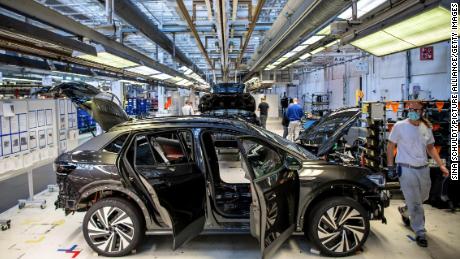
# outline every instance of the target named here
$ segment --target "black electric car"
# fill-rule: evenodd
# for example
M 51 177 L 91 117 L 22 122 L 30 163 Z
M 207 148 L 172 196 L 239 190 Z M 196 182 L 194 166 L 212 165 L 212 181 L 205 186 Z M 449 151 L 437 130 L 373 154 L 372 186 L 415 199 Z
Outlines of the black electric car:
M 213 86 L 213 92 L 203 95 L 200 99 L 199 109 L 202 115 L 224 118 L 240 118 L 257 125 L 261 124 L 255 112 L 256 108 L 256 103 L 254 97 L 248 93 L 244 93 L 245 85 L 240 83 L 221 83 Z
M 348 256 L 361 248 L 368 236 L 370 229 L 369 220 L 378 219 L 385 221 L 384 208 L 390 204 L 382 189 L 384 181 L 383 175 L 375 174 L 364 168 L 330 163 L 319 159 L 301 146 L 259 127 L 240 119 L 223 119 L 197 116 L 187 117 L 168 117 L 145 120 L 131 120 L 114 126 L 114 116 L 118 116 L 120 109 L 108 107 L 109 102 L 97 105 L 85 105 L 100 115 L 98 121 L 107 132 L 58 157 L 55 162 L 59 193 L 55 207 L 64 209 L 66 213 L 85 212 L 82 230 L 85 238 L 91 248 L 102 256 L 119 256 L 126 255 L 137 246 L 145 234 L 157 235 L 164 234 L 173 234 L 173 250 L 201 233 L 249 233 L 259 240 L 262 257 L 269 257 L 294 232 L 303 233 L 323 254 L 333 256 Z

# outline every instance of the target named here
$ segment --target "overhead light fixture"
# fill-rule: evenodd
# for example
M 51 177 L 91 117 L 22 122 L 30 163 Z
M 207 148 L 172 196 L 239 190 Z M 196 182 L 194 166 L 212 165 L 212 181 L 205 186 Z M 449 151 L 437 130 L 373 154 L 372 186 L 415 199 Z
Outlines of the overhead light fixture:
M 97 45 L 96 48 L 97 52 L 97 56 L 92 55 L 83 53 L 82 52 L 74 51 L 72 54 L 72 56 L 85 60 L 105 65 L 118 68 L 126 68 L 130 67 L 139 66 L 139 64 L 111 53 L 107 52 L 103 46 L 101 45 Z
M 287 65 L 282 68 L 283 70 L 293 65 L 294 63 L 294 62 Z
M 151 75 L 150 77 L 160 80 L 166 80 L 171 78 L 173 77 L 167 74 L 161 73 L 159 74 Z
M 186 79 L 184 79 L 176 83 L 177 85 L 184 86 L 189 86 L 193 84 L 194 83 Z
M 368 13 L 382 4 L 386 2 L 386 0 L 359 0 L 357 4 L 357 18 L 359 18 L 363 16 Z M 338 16 L 338 18 L 346 20 L 350 20 L 352 17 L 352 8 L 350 7 L 347 9 Z
M 264 70 L 271 70 L 277 67 L 275 66 L 277 65 L 269 65 L 267 66 L 266 66 Z
M 293 51 L 292 51 L 290 52 L 289 52 L 284 55 L 283 54 L 283 58 L 289 58 L 295 55 L 297 53 Z
M 327 35 L 331 34 L 331 25 L 329 25 L 327 26 L 318 32 L 317 35 Z
M 284 57 L 284 56 L 278 59 L 278 60 L 271 64 L 271 66 L 276 66 L 288 59 L 288 57 Z
M 312 56 L 312 54 L 308 53 L 305 54 L 299 57 L 302 61 L 303 60 L 307 58 Z
M 328 45 L 325 45 L 326 48 L 330 47 L 340 42 L 340 40 L 336 40 L 332 42 L 327 44 Z
M 189 75 L 193 73 L 193 71 L 189 68 L 185 66 L 183 66 L 179 69 L 186 75 Z
M 383 29 L 353 41 L 350 44 L 377 56 L 381 56 L 402 51 L 405 50 L 430 44 L 450 39 L 451 35 L 450 26 L 450 12 L 446 9 L 440 6 L 428 10 Z
M 291 51 L 295 52 L 299 52 L 303 50 L 309 46 L 307 45 L 302 45 L 298 46 Z
M 326 48 L 324 47 L 320 47 L 310 52 L 312 55 L 313 55 L 322 51 Z
M 125 70 L 132 72 L 137 73 L 148 76 L 151 75 L 160 73 L 160 72 L 156 70 L 146 66 L 141 65 L 141 66 L 134 67 L 128 68 Z
M 185 79 L 182 78 L 180 77 L 175 76 L 177 77 L 170 78 L 166 80 L 169 82 L 176 83 Z
M 326 36 L 319 35 L 315 35 L 313 36 L 312 36 L 302 43 L 301 45 L 311 45 L 317 42 Z

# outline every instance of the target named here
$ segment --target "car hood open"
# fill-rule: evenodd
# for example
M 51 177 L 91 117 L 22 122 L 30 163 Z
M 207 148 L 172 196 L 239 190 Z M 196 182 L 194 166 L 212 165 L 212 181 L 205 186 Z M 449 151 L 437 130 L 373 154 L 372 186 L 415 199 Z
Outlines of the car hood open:
M 107 92 L 103 92 L 91 85 L 80 82 L 66 82 L 50 88 L 50 92 L 65 96 L 81 108 L 87 111 L 100 126 L 105 131 L 107 131 L 115 125 L 128 121 L 129 117 L 123 109 L 120 101 L 114 94 Z
M 321 156 L 329 152 L 340 138 L 347 133 L 349 129 L 360 117 L 361 113 L 360 108 L 356 107 L 351 108 L 345 108 L 334 111 L 324 116 L 320 121 L 304 132 L 299 137 L 299 139 L 306 148 L 313 147 L 317 148 L 317 156 Z

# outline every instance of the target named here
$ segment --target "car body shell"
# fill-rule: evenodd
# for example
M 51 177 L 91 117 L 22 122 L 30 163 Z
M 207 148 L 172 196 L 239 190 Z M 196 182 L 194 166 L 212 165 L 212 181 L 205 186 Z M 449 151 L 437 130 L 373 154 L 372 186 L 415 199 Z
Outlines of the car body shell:
M 304 226 L 304 217 L 309 207 L 316 198 L 335 189 L 339 191 L 355 192 L 362 196 L 363 201 L 374 219 L 382 219 L 386 200 L 381 194 L 380 189 L 365 176 L 371 172 L 363 168 L 338 165 L 314 158 L 307 158 L 266 137 L 245 122 L 238 120 L 228 120 L 202 117 L 178 118 L 163 118 L 155 120 L 135 121 L 126 123 L 116 126 L 110 131 L 106 133 L 104 138 L 98 143 L 92 143 L 84 144 L 76 149 L 61 155 L 56 159 L 57 174 L 60 191 L 56 206 L 64 209 L 68 212 L 85 210 L 84 202 L 95 193 L 103 191 L 110 191 L 121 192 L 132 198 L 141 209 L 146 220 L 147 231 L 168 233 L 168 229 L 155 222 L 145 202 L 137 191 L 126 187 L 126 183 L 117 165 L 118 155 L 103 150 L 104 145 L 122 134 L 129 134 L 130 137 L 138 132 L 149 131 L 156 131 L 168 129 L 211 129 L 221 131 L 233 131 L 239 134 L 251 136 L 268 142 L 272 145 L 282 149 L 302 162 L 302 168 L 298 173 L 300 182 L 298 207 L 296 225 L 296 231 L 302 231 Z M 239 229 L 224 227 L 220 224 L 208 218 L 209 222 L 205 226 L 205 230 L 214 231 L 236 231 Z M 206 167 L 203 161 L 203 157 L 196 157 L 197 165 L 200 171 L 206 175 Z M 195 145 L 197 156 L 202 153 L 202 144 Z M 242 233 L 249 231 L 247 224 L 243 224 L 239 227 Z M 200 143 L 200 139 L 195 139 L 195 143 Z M 63 171 L 68 170 L 72 172 Z

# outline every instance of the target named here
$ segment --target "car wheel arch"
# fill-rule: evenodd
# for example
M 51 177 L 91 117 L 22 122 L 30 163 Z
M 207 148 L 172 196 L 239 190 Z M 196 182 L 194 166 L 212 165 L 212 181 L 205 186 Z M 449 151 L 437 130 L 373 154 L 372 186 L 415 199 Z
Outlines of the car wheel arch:
M 130 190 L 124 187 L 120 184 L 116 185 L 114 184 L 99 185 L 95 187 L 90 188 L 83 192 L 79 199 L 77 204 L 83 203 L 81 202 L 86 201 L 99 193 L 104 194 L 98 198 L 96 197 L 97 200 L 110 197 L 121 197 L 127 199 L 127 198 L 131 199 L 136 202 L 134 204 L 139 210 L 143 216 L 144 221 L 146 229 L 153 229 L 157 227 L 157 224 L 153 221 L 148 209 L 142 200 L 137 194 Z
M 356 182 L 346 181 L 337 181 L 323 186 L 318 188 L 313 194 L 309 193 L 308 198 L 304 199 L 301 198 L 302 203 L 299 207 L 300 210 L 298 214 L 297 231 L 304 231 L 306 225 L 305 223 L 308 218 L 309 214 L 314 206 L 323 200 L 330 197 L 337 196 L 341 196 L 350 197 L 356 200 L 363 198 L 366 191 L 365 187 Z M 366 208 L 365 204 L 361 204 Z

